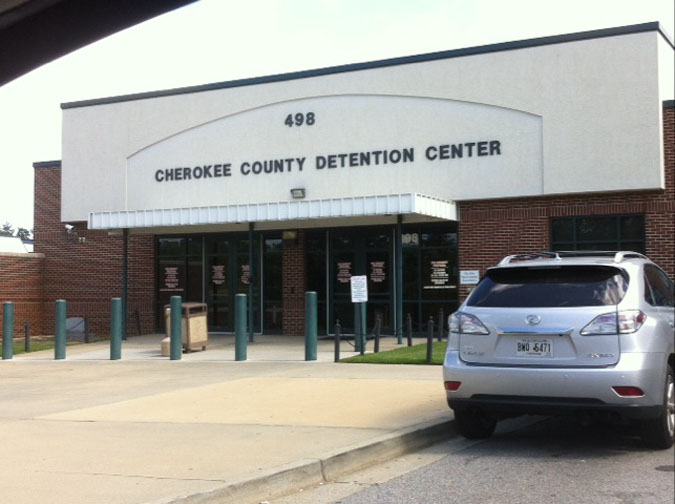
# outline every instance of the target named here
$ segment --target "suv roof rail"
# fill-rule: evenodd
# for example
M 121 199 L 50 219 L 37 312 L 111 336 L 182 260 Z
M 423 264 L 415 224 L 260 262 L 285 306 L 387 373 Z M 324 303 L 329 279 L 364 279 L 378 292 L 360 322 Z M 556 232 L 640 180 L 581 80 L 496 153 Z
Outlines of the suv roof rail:
M 632 251 L 559 251 L 558 253 L 560 257 L 612 257 L 615 263 L 621 262 L 625 259 L 634 258 L 648 259 L 646 256 L 640 253 Z
M 545 252 L 516 254 L 507 256 L 500 262 L 498 266 L 504 266 L 509 264 L 514 260 L 556 259 L 557 260 L 568 257 L 611 257 L 615 263 L 619 263 L 628 258 L 634 258 L 649 259 L 644 255 L 637 252 L 627 251 L 558 251 L 556 252 Z
M 514 260 L 521 260 L 548 259 L 555 259 L 559 260 L 561 258 L 557 252 L 540 252 L 536 253 L 527 253 L 510 255 L 501 260 L 498 266 L 504 266 L 510 264 Z
M 615 254 L 614 258 L 614 262 L 618 263 L 623 261 L 624 259 L 629 258 L 635 258 L 648 259 L 646 256 L 640 253 L 629 251 L 620 251 Z

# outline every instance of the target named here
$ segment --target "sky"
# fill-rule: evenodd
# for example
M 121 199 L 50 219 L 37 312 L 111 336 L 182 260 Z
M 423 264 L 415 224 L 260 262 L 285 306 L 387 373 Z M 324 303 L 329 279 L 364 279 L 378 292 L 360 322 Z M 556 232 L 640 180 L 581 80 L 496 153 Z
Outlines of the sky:
M 9 222 L 15 227 L 33 228 L 33 162 L 61 159 L 61 103 L 254 77 L 504 42 L 647 22 L 659 21 L 672 40 L 675 14 L 672 0 L 241 0 L 202 0 L 120 32 L 49 63 L 5 85 L 0 89 L 0 224 Z

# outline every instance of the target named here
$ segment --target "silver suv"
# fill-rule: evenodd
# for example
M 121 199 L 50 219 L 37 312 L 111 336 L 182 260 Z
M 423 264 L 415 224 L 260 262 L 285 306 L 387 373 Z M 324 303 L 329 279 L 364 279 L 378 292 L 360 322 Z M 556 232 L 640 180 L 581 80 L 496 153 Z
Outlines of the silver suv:
M 449 341 L 444 363 L 444 378 L 448 404 L 453 410 L 459 432 L 469 438 L 485 438 L 492 434 L 498 419 L 519 414 L 603 414 L 639 419 L 643 441 L 651 447 L 665 449 L 673 445 L 675 429 L 674 350 L 675 299 L 673 282 L 659 267 L 643 255 L 632 252 L 549 252 L 509 256 L 490 269 L 458 310 L 449 317 Z

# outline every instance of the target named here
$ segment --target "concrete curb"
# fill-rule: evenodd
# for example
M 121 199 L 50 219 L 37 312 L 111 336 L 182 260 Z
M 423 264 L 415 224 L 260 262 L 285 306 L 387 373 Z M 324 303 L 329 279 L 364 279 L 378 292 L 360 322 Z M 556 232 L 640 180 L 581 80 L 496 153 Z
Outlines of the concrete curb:
M 364 468 L 420 449 L 430 445 L 456 436 L 453 420 L 433 420 L 379 437 L 374 440 L 354 445 L 348 448 L 329 453 L 319 459 L 306 459 L 270 470 L 265 474 L 249 479 L 237 481 L 211 491 L 159 501 L 168 504 L 203 504 L 258 503 L 262 501 L 287 494 L 300 489 L 334 480 L 341 476 Z

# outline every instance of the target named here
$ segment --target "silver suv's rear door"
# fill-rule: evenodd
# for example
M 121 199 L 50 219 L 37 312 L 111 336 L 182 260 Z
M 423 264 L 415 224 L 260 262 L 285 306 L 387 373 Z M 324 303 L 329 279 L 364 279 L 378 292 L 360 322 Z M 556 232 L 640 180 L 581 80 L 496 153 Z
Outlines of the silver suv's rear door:
M 464 311 L 478 318 L 490 334 L 472 334 L 460 333 L 459 343 L 460 357 L 466 362 L 489 365 L 592 367 L 612 365 L 618 362 L 620 354 L 619 337 L 616 330 L 617 305 L 624 296 L 628 287 L 628 275 L 620 268 L 602 265 L 539 266 L 522 266 L 491 269 L 467 301 Z M 604 321 L 603 331 L 594 331 L 590 334 L 582 334 L 582 330 L 594 321 Z
M 615 311 L 616 306 L 595 306 L 580 308 L 471 308 L 470 313 L 478 318 L 489 330 L 489 335 L 471 334 L 460 334 L 459 346 L 460 356 L 463 361 L 480 364 L 527 366 L 606 366 L 614 364 L 618 361 L 620 352 L 618 334 L 592 335 L 581 335 L 580 331 L 598 316 Z

